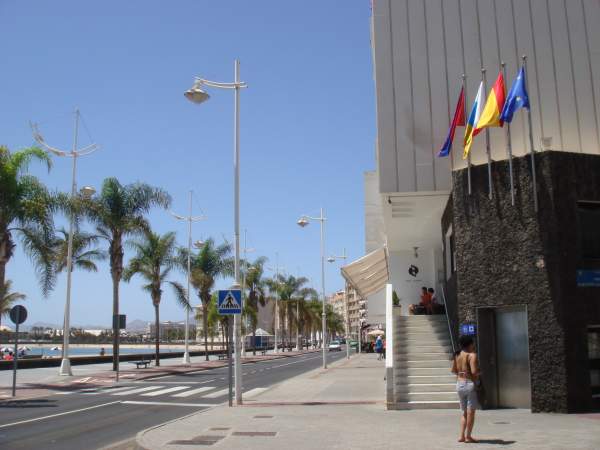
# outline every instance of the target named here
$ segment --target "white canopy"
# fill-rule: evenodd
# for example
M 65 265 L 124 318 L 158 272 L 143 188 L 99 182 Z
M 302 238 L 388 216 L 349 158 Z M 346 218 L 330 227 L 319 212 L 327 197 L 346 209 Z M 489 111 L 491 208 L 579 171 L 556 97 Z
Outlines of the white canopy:
M 255 335 L 258 336 L 274 336 L 261 328 L 257 328 Z M 252 332 L 251 334 L 247 334 L 247 336 L 253 336 Z
M 356 291 L 361 298 L 365 298 L 383 288 L 388 282 L 389 278 L 387 249 L 382 247 L 341 268 L 342 275 L 345 279 Z

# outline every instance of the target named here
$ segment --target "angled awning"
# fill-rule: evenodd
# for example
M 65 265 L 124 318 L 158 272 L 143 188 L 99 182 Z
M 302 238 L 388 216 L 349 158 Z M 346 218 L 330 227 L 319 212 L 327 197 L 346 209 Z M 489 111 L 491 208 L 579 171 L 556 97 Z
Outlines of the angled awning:
M 387 250 L 384 246 L 341 268 L 342 275 L 345 279 L 356 291 L 361 298 L 365 298 L 381 289 L 387 284 L 389 279 Z

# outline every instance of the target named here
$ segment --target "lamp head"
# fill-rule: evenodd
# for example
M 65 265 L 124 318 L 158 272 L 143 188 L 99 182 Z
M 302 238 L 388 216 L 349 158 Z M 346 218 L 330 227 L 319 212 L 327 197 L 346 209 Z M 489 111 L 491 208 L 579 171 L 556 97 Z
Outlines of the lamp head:
M 84 186 L 80 191 L 81 195 L 86 199 L 90 199 L 96 192 L 96 190 L 94 187 L 90 186 Z
M 309 223 L 309 222 L 306 217 L 301 217 L 297 222 L 298 225 L 303 228 L 307 226 Z
M 335 257 L 331 256 L 330 255 L 327 259 L 327 261 L 331 263 L 335 262 Z
M 203 240 L 198 240 L 193 243 L 193 244 L 195 248 L 199 249 L 203 247 L 205 243 Z
M 204 102 L 210 98 L 210 95 L 202 89 L 199 81 L 196 81 L 193 86 L 184 93 L 184 96 L 189 100 L 194 103 L 199 104 Z

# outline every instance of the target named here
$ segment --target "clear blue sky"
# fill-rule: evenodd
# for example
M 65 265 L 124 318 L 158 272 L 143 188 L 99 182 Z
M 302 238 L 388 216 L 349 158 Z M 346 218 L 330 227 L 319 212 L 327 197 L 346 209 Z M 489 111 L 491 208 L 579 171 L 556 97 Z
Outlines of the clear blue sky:
M 375 116 L 369 29 L 369 0 L 158 1 L 152 0 L 85 2 L 78 0 L 0 2 L 2 72 L 0 76 L 0 143 L 15 149 L 33 144 L 27 121 L 37 121 L 47 141 L 57 147 L 70 148 L 72 140 L 72 110 L 79 107 L 87 128 L 81 128 L 81 143 L 98 142 L 102 150 L 80 161 L 77 182 L 98 187 L 106 176 L 117 176 L 124 184 L 139 180 L 167 189 L 174 198 L 173 210 L 186 214 L 188 190 L 196 191 L 196 214 L 200 206 L 209 219 L 194 226 L 194 237 L 233 238 L 232 142 L 233 96 L 229 91 L 213 91 L 211 100 L 200 106 L 188 103 L 182 95 L 197 75 L 220 81 L 233 80 L 233 59 L 240 58 L 242 79 L 249 85 L 241 97 L 241 227 L 248 230 L 248 245 L 275 264 L 275 252 L 287 271 L 308 276 L 316 288 L 320 286 L 319 235 L 317 223 L 301 230 L 295 222 L 302 213 L 317 215 L 321 205 L 328 215 L 326 252 L 340 254 L 345 246 L 351 259 L 362 256 L 364 248 L 363 172 L 374 166 Z M 75 272 L 72 324 L 109 324 L 111 319 L 111 282 L 106 264 L 96 274 Z M 7 268 L 16 290 L 28 294 L 29 324 L 38 321 L 62 323 L 65 291 L 64 275 L 49 298 L 43 299 L 27 258 L 19 251 Z M 121 309 L 129 319 L 152 320 L 151 301 L 136 281 L 121 286 Z M 57 158 L 50 175 L 36 165 L 31 170 L 53 189 L 69 190 L 71 161 Z M 186 243 L 186 224 L 176 222 L 165 211 L 155 211 L 150 218 L 157 232 L 177 231 L 180 243 Z M 183 320 L 183 314 L 167 291 L 161 307 L 162 320 Z M 343 286 L 338 265 L 328 264 L 326 280 L 328 293 Z

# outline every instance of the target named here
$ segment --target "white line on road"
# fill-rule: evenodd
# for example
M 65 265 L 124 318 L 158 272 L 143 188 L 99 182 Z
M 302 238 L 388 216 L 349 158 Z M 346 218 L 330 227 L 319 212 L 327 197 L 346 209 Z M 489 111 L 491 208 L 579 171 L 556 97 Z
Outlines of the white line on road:
M 206 398 L 215 398 L 228 394 L 229 390 L 228 387 L 227 389 L 223 389 L 215 392 L 213 392 L 204 396 Z
M 269 390 L 269 388 L 255 388 L 243 393 L 243 396 L 246 398 L 254 396 Z
M 143 394 L 140 395 L 145 396 L 147 396 L 152 397 L 173 392 L 176 392 L 184 389 L 188 389 L 188 386 L 175 386 L 173 387 L 164 389 Z
M 117 396 L 135 394 L 148 391 L 159 389 L 163 388 L 165 386 L 148 386 L 150 387 L 138 388 L 134 389 L 120 392 L 112 394 L 110 395 L 115 395 Z
M 188 397 L 193 395 L 211 390 L 215 388 L 216 387 L 207 386 L 194 389 L 190 390 L 176 394 L 173 395 L 173 397 Z
M 123 401 L 122 404 L 141 405 L 148 405 L 169 406 L 173 406 L 196 407 L 213 407 L 217 405 L 213 404 L 208 404 L 186 403 L 182 403 L 160 402 L 138 401 Z
M 56 417 L 62 416 L 75 413 L 81 412 L 106 406 L 121 403 L 120 401 L 114 401 L 112 402 L 106 403 L 89 407 L 50 415 L 11 423 L 7 424 L 0 425 L 0 429 L 22 424 L 34 422 Z

